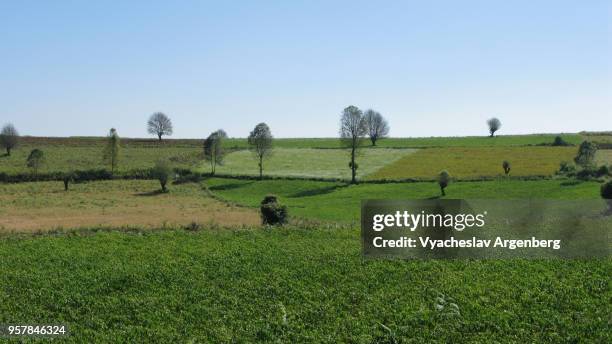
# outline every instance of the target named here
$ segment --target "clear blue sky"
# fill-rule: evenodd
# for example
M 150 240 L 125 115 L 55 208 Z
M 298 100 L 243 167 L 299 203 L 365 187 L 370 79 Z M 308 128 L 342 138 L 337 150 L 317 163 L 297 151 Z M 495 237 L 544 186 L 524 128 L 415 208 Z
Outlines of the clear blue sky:
M 245 136 L 258 122 L 267 121 L 276 137 L 336 137 L 340 111 L 347 105 L 378 109 L 391 122 L 391 136 L 436 136 L 485 135 L 487 117 L 498 116 L 503 124 L 500 134 L 594 130 L 612 130 L 612 1 L 537 1 L 284 1 L 0 1 L 0 125 L 11 121 L 23 135 L 65 136 L 74 135 L 105 135 L 109 127 L 116 127 L 123 137 L 146 137 L 146 120 L 151 113 L 162 110 L 173 119 L 176 137 L 200 138 L 221 127 L 234 137 Z

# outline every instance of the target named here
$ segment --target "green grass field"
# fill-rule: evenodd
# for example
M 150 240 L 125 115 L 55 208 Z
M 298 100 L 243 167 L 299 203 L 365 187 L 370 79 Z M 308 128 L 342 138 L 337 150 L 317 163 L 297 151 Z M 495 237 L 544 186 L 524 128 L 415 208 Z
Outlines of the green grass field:
M 440 171 L 447 170 L 454 178 L 474 178 L 504 175 L 502 164 L 505 159 L 511 163 L 511 176 L 550 176 L 558 170 L 561 161 L 572 161 L 577 151 L 576 147 L 472 147 L 468 148 L 450 147 L 447 148 L 432 148 L 419 150 L 415 153 L 404 157 L 393 163 L 387 165 L 368 177 L 368 179 L 402 179 L 407 178 L 434 179 Z
M 611 260 L 465 261 L 365 261 L 361 259 L 359 231 L 342 229 L 287 229 L 194 232 L 174 231 L 125 233 L 115 232 L 0 239 L 0 261 L 4 262 L 0 288 L 0 323 L 67 323 L 72 333 L 64 342 L 310 342 L 314 343 L 473 342 L 607 342 L 609 338 L 609 313 Z M 460 314 L 453 314 L 441 301 L 457 304 Z
M 383 166 L 395 162 L 397 158 L 407 154 L 410 150 L 392 150 L 383 148 L 451 147 L 449 151 L 441 150 L 442 154 L 441 158 L 454 158 L 453 152 L 460 152 L 463 147 L 482 148 L 483 152 L 495 149 L 483 147 L 495 147 L 501 151 L 526 150 L 527 154 L 510 154 L 509 158 L 516 160 L 517 167 L 516 176 L 550 171 L 550 166 L 529 172 L 525 169 L 521 169 L 521 163 L 533 159 L 540 159 L 540 155 L 529 155 L 541 149 L 551 152 L 551 156 L 543 156 L 548 165 L 549 159 L 555 160 L 553 151 L 572 148 L 538 147 L 526 147 L 532 145 L 550 144 L 556 135 L 550 134 L 533 135 L 500 136 L 492 138 L 485 137 L 390 138 L 380 141 L 375 150 L 365 141 L 358 174 L 362 177 L 371 174 Z M 111 169 L 101 158 L 105 138 L 95 137 L 50 138 L 38 137 L 24 137 L 11 156 L 0 155 L 0 172 L 10 175 L 33 172 L 26 167 L 26 160 L 30 151 L 35 148 L 42 149 L 45 155 L 45 161 L 38 173 L 64 172 L 72 170 Z M 340 142 L 335 138 L 319 138 L 317 139 L 275 139 L 276 154 L 265 165 L 265 173 L 269 175 L 335 178 L 347 178 L 350 172 L 347 166 L 347 159 L 343 151 L 339 150 Z M 175 167 L 208 171 L 209 167 L 201 163 L 202 151 L 202 140 L 189 139 L 167 140 L 160 142 L 150 139 L 128 139 L 122 139 L 122 148 L 117 173 L 121 174 L 136 170 L 150 169 L 159 158 L 169 158 Z M 228 154 L 226 166 L 218 168 L 220 173 L 251 175 L 257 174 L 257 164 L 245 149 L 247 144 L 245 139 L 226 139 L 225 146 L 227 150 L 243 150 Z M 405 174 L 403 165 L 399 167 L 399 171 L 384 172 L 392 178 L 403 176 L 399 178 L 430 178 L 438 172 L 438 166 L 434 164 L 430 170 L 416 171 Z M 482 173 L 486 175 L 498 175 L 497 167 L 483 169 L 476 167 L 474 171 L 467 171 L 467 175 L 476 175 Z M 573 143 L 579 143 L 583 137 L 577 134 L 563 134 L 564 140 Z M 437 159 L 424 152 L 420 152 L 418 157 Z M 485 162 L 499 164 L 492 155 Z M 299 151 L 290 150 L 298 148 L 304 149 Z M 335 148 L 330 150 L 317 148 Z
M 404 138 L 389 138 L 381 140 L 377 143 L 377 147 L 382 148 L 412 148 L 435 147 L 477 147 L 500 146 L 520 146 L 550 144 L 558 134 L 533 134 L 531 135 L 502 135 L 491 138 L 487 136 L 461 137 L 426 137 Z M 340 141 L 336 138 L 281 138 L 275 140 L 275 146 L 279 148 L 341 148 Z M 565 141 L 572 144 L 579 144 L 583 139 L 582 135 L 574 134 L 559 134 Z M 247 143 L 245 139 L 229 139 L 227 143 L 229 147 L 238 148 L 247 148 Z M 366 140 L 363 145 L 369 146 L 370 142 Z
M 596 153 L 596 160 L 597 164 L 604 165 L 608 165 L 612 166 L 612 149 L 608 149 L 606 150 L 598 150 Z
M 612 260 L 364 260 L 360 255 L 359 215 L 361 199 L 424 199 L 441 197 L 435 182 L 356 184 L 306 180 L 252 180 L 210 177 L 202 182 L 171 185 L 169 194 L 159 194 L 156 180 L 115 180 L 73 184 L 67 193 L 60 182 L 0 184 L 0 259 L 3 269 L 0 279 L 0 323 L 67 323 L 72 334 L 64 342 L 310 342 L 314 343 L 531 342 L 609 342 Z M 359 161 L 359 176 L 398 173 L 393 178 L 423 176 L 430 178 L 441 170 L 439 156 L 452 164 L 447 167 L 453 176 L 498 176 L 501 172 L 501 161 L 506 158 L 513 163 L 512 175 L 551 174 L 561 160 L 572 160 L 576 147 L 530 147 L 552 141 L 553 135 L 464 138 L 392 139 L 381 141 L 379 148 L 365 150 Z M 448 199 L 599 199 L 600 183 L 567 179 L 525 180 L 498 178 L 492 181 L 454 182 L 446 189 Z M 340 178 L 349 174 L 347 153 L 336 148 L 337 139 L 278 139 L 276 155 L 266 165 L 265 174 Z M 48 153 L 46 171 L 102 167 L 100 138 L 36 139 L 25 142 L 12 157 L 0 157 L 0 173 L 25 172 L 25 155 L 36 145 Z M 150 167 L 158 157 L 170 157 L 178 167 L 208 168 L 199 159 L 201 140 L 154 141 L 133 139 L 125 141 L 121 171 Z M 283 228 L 260 227 L 257 207 L 266 194 L 277 194 L 293 218 L 291 225 Z M 237 151 L 228 156 L 227 164 L 218 173 L 255 174 L 258 166 L 248 151 Z M 229 140 L 228 146 L 244 149 L 245 140 Z M 570 134 L 565 140 L 578 144 L 582 137 Z M 416 151 L 383 147 L 428 147 Z M 450 311 L 448 304 L 455 303 L 460 313 Z M 607 154 L 599 152 L 596 159 L 607 159 Z
M 301 218 L 358 223 L 361 199 L 423 199 L 439 197 L 440 191 L 436 182 L 368 184 L 349 185 L 341 183 L 293 180 L 287 181 L 265 180 L 261 181 L 214 178 L 204 182 L 212 192 L 232 202 L 253 207 L 257 207 L 266 194 L 277 194 L 290 209 L 290 213 Z M 482 182 L 453 182 L 447 189 L 447 198 L 462 199 L 519 199 L 528 198 L 551 199 L 598 199 L 600 184 L 595 182 L 576 182 L 557 180 L 523 181 L 517 180 L 502 180 Z
M 349 151 L 344 149 L 296 149 L 276 148 L 270 158 L 264 161 L 264 171 L 265 175 L 279 176 L 333 178 L 350 179 L 351 171 L 348 165 L 350 158 Z M 405 156 L 415 152 L 411 149 L 364 149 L 360 151 L 358 177 L 364 177 L 376 171 L 387 164 L 392 163 Z M 216 168 L 218 173 L 233 175 L 249 175 L 254 176 L 259 175 L 258 161 L 249 150 L 242 150 L 228 154 L 223 165 Z M 206 172 L 210 171 L 210 164 L 204 163 L 200 171 Z
M 81 147 L 65 146 L 22 146 L 12 152 L 11 156 L 0 156 L 0 171 L 9 174 L 28 173 L 32 172 L 26 167 L 26 160 L 31 150 L 35 148 L 42 149 L 45 155 L 45 160 L 38 173 L 57 172 L 64 172 L 72 170 L 105 169 L 110 170 L 110 166 L 102 160 L 103 147 L 94 145 Z M 137 147 L 125 146 L 121 149 L 117 173 L 121 173 L 139 169 L 149 169 L 154 165 L 155 161 L 161 158 L 170 159 L 175 167 L 190 168 L 201 161 L 201 149 L 195 148 L 166 146 L 154 147 Z

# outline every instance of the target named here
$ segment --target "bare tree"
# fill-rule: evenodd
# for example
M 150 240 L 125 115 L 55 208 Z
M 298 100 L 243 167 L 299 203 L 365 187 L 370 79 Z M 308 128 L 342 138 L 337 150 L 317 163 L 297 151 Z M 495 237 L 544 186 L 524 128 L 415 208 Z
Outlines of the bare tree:
M 358 166 L 355 160 L 357 152 L 362 143 L 363 139 L 367 132 L 366 123 L 362 111 L 358 108 L 351 105 L 344 109 L 341 116 L 340 127 L 340 138 L 342 144 L 351 149 L 351 160 L 349 164 L 352 174 L 351 183 L 356 183 L 356 171 Z
M 158 140 L 161 141 L 163 135 L 168 136 L 172 135 L 173 131 L 172 122 L 164 113 L 158 112 L 153 114 L 152 114 L 148 121 L 148 133 L 158 136 Z
M 260 179 L 263 179 L 263 160 L 268 157 L 272 154 L 272 142 L 273 138 L 270 130 L 267 124 L 263 123 L 259 123 L 250 133 L 248 138 L 248 142 L 252 151 L 259 161 L 259 169 Z
M 365 112 L 364 117 L 366 124 L 368 132 L 369 137 L 372 143 L 372 146 L 376 146 L 376 142 L 380 139 L 386 138 L 389 132 L 389 127 L 388 123 L 380 113 L 371 109 L 370 109 Z
M 501 121 L 498 119 L 494 117 L 486 121 L 489 128 L 490 136 L 491 137 L 493 137 L 495 132 L 499 130 L 501 127 Z
M 217 164 L 222 165 L 225 152 L 223 148 L 223 142 L 227 135 L 221 128 L 209 135 L 207 139 L 204 142 L 204 158 L 210 162 L 211 166 L 211 175 L 215 174 Z
M 111 128 L 107 137 L 107 143 L 104 149 L 103 154 L 103 160 L 111 166 L 111 173 L 114 173 L 118 165 L 119 156 L 120 148 L 120 139 L 115 128 Z
M 11 150 L 17 146 L 19 139 L 19 135 L 17 131 L 13 125 L 9 123 L 5 125 L 0 133 L 0 145 L 7 151 L 6 155 L 9 156 L 11 155 Z

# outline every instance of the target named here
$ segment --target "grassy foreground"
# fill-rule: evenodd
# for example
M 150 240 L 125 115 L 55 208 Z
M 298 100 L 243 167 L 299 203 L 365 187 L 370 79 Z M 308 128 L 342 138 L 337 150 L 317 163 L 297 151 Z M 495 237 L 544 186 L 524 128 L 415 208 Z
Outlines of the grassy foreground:
M 407 343 L 436 342 L 605 342 L 609 340 L 610 260 L 582 261 L 521 261 L 361 261 L 358 230 L 306 230 L 290 228 L 269 230 L 217 231 L 100 232 L 91 234 L 9 238 L 0 239 L 0 261 L 4 262 L 0 282 L 0 323 L 67 322 L 73 334 L 66 342 L 311 342 Z M 449 303 L 457 304 L 459 313 L 453 312 Z

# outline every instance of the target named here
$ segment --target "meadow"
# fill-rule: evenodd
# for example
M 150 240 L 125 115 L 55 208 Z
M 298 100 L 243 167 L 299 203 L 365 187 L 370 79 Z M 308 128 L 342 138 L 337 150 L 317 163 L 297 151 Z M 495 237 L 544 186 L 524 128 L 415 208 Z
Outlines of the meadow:
M 280 181 L 274 180 L 265 180 L 261 181 L 212 178 L 204 182 L 211 192 L 232 203 L 253 207 L 257 207 L 266 194 L 274 194 L 280 197 L 281 201 L 289 207 L 291 215 L 305 219 L 314 219 L 322 221 L 343 222 L 359 225 L 361 199 L 423 199 L 440 198 L 440 190 L 438 184 L 434 182 L 400 183 L 366 183 L 355 185 L 335 182 L 291 180 Z M 498 180 L 496 181 L 468 182 L 453 182 L 447 189 L 445 198 L 454 199 L 527 199 L 531 198 L 548 199 L 599 199 L 600 182 L 576 182 L 565 180 L 539 180 L 533 181 L 511 180 Z
M 600 150 L 602 149 L 598 150 L 595 156 L 596 162 L 597 164 L 602 165 L 607 165 L 612 166 L 612 149 Z
M 543 147 L 552 143 L 556 135 L 550 134 L 508 136 L 482 137 L 389 138 L 382 140 L 374 148 L 365 140 L 360 158 L 358 174 L 360 178 L 368 176 L 372 179 L 432 178 L 442 169 L 441 161 L 436 163 L 437 158 L 446 159 L 447 167 L 455 177 L 495 176 L 501 173 L 500 159 L 509 159 L 517 166 L 513 170 L 513 175 L 550 175 L 562 160 L 571 160 L 572 147 Z M 8 175 L 29 174 L 34 172 L 26 167 L 26 159 L 32 149 L 37 148 L 44 150 L 45 160 L 37 172 L 41 175 L 75 170 L 110 169 L 110 165 L 102 160 L 105 139 L 100 137 L 79 137 L 61 138 L 39 137 L 23 137 L 18 148 L 14 150 L 11 156 L 0 155 L 0 172 Z M 341 150 L 338 138 L 286 139 L 274 139 L 275 154 L 264 164 L 265 174 L 275 176 L 312 177 L 317 178 L 347 178 L 350 172 L 347 166 L 348 152 Z M 139 139 L 123 138 L 122 145 L 116 176 L 131 175 L 150 169 L 158 159 L 169 159 L 174 167 L 204 172 L 210 171 L 208 164 L 202 162 L 203 141 L 195 139 L 167 139 L 161 142 L 151 139 Z M 245 139 L 228 138 L 223 145 L 228 153 L 225 166 L 219 166 L 218 172 L 230 175 L 254 175 L 258 173 L 256 160 L 245 150 L 248 146 Z M 583 136 L 576 134 L 562 134 L 565 140 L 573 144 L 579 143 Z M 411 158 L 407 155 L 414 152 L 414 148 L 429 148 L 419 152 Z M 473 154 L 465 161 L 458 161 L 463 153 Z M 415 159 L 426 159 L 421 162 L 415 163 Z M 375 172 L 386 165 L 384 171 Z M 403 161 L 410 165 L 406 170 Z M 537 160 L 539 164 L 533 164 L 533 160 Z
M 299 149 L 275 148 L 271 157 L 264 162 L 264 174 L 272 176 L 307 177 L 319 178 L 350 179 L 351 172 L 347 165 L 350 160 L 349 151 L 342 149 L 319 149 L 305 148 Z M 359 155 L 359 163 L 358 176 L 363 177 L 373 173 L 387 164 L 392 163 L 403 157 L 416 152 L 412 149 L 363 149 Z M 216 173 L 231 175 L 242 175 L 259 176 L 257 161 L 249 150 L 240 150 L 229 154 L 225 157 L 223 165 L 217 166 Z M 200 171 L 205 172 L 211 171 L 209 164 L 204 163 Z
M 215 226 L 254 226 L 259 224 L 260 220 L 258 213 L 254 210 L 230 206 L 210 198 L 199 185 L 191 184 L 172 185 L 172 193 L 159 193 L 159 182 L 151 180 L 118 180 L 114 181 L 101 181 L 73 184 L 69 191 L 64 191 L 62 182 L 48 182 L 5 184 L 0 184 L 0 232 L 51 230 L 77 228 L 108 227 L 121 228 L 135 226 L 141 228 L 151 228 L 181 226 L 188 226 L 193 222 L 200 225 Z
M 555 173 L 559 168 L 559 164 L 563 161 L 572 162 L 577 152 L 576 147 L 472 147 L 466 148 L 449 147 L 445 148 L 431 148 L 418 150 L 415 154 L 411 154 L 385 166 L 368 177 L 368 179 L 402 179 L 407 178 L 434 179 L 440 171 L 446 170 L 455 178 L 465 179 L 504 175 L 502 164 L 505 159 L 511 163 L 511 176 L 549 176 Z
M 0 323 L 67 323 L 72 334 L 61 342 L 303 342 L 322 343 L 353 342 L 363 343 L 472 342 L 550 342 L 607 342 L 609 338 L 609 312 L 611 260 L 594 260 L 414 261 L 363 260 L 360 255 L 360 239 L 357 229 L 303 229 L 291 227 L 265 230 L 233 230 L 188 232 L 180 230 L 142 232 L 97 231 L 39 237 L 6 238 L 0 241 L 0 260 L 4 263 L 0 284 Z M 457 304 L 458 314 L 450 305 Z
M 109 164 L 105 163 L 102 158 L 103 146 L 96 145 L 79 147 L 69 146 L 53 146 L 45 147 L 24 145 L 12 152 L 11 156 L 0 156 L 0 171 L 10 175 L 15 174 L 32 172 L 26 165 L 26 161 L 31 149 L 38 148 L 43 149 L 45 156 L 45 161 L 37 173 L 65 172 L 73 170 L 105 169 L 110 170 Z M 187 147 L 161 146 L 153 148 L 141 147 L 135 147 L 124 145 L 121 150 L 118 166 L 116 173 L 120 175 L 135 170 L 150 169 L 157 160 L 162 158 L 169 159 L 177 168 L 191 168 L 201 161 L 201 149 Z
M 4 266 L 0 284 L 0 323 L 67 323 L 72 334 L 62 342 L 251 342 L 374 343 L 469 342 L 609 342 L 609 288 L 612 260 L 363 260 L 358 226 L 361 199 L 414 199 L 441 198 L 436 182 L 363 182 L 354 186 L 340 181 L 291 180 L 287 179 L 262 180 L 215 177 L 193 182 L 170 184 L 168 193 L 160 193 L 157 180 L 115 180 L 74 183 L 66 193 L 61 182 L 0 184 L 0 260 Z M 572 160 L 577 147 L 547 147 L 555 135 L 533 135 L 468 138 L 383 139 L 377 147 L 361 150 L 359 176 L 388 179 L 421 176 L 426 180 L 446 167 L 455 177 L 494 176 L 489 181 L 453 181 L 446 190 L 446 198 L 487 199 L 599 199 L 600 182 L 552 177 L 538 180 L 499 177 L 503 158 L 512 161 L 512 176 L 551 175 L 561 160 Z M 264 173 L 279 176 L 343 177 L 349 173 L 347 152 L 337 149 L 338 139 L 278 139 L 275 154 L 264 166 Z M 30 138 L 10 157 L 0 157 L 0 173 L 21 173 L 25 171 L 25 156 L 31 147 L 41 147 L 48 155 L 46 171 L 101 167 L 101 138 Z M 160 157 L 169 157 L 175 166 L 206 172 L 209 166 L 201 161 L 201 140 L 170 140 L 160 143 L 151 140 L 125 139 L 120 172 L 150 167 Z M 257 164 L 242 140 L 229 139 L 227 162 L 217 173 L 256 175 Z M 289 226 L 274 228 L 261 226 L 257 207 L 266 194 L 276 194 L 288 207 L 291 219 Z M 565 140 L 578 144 L 580 135 L 568 135 Z M 607 152 L 598 151 L 597 159 L 607 159 Z

